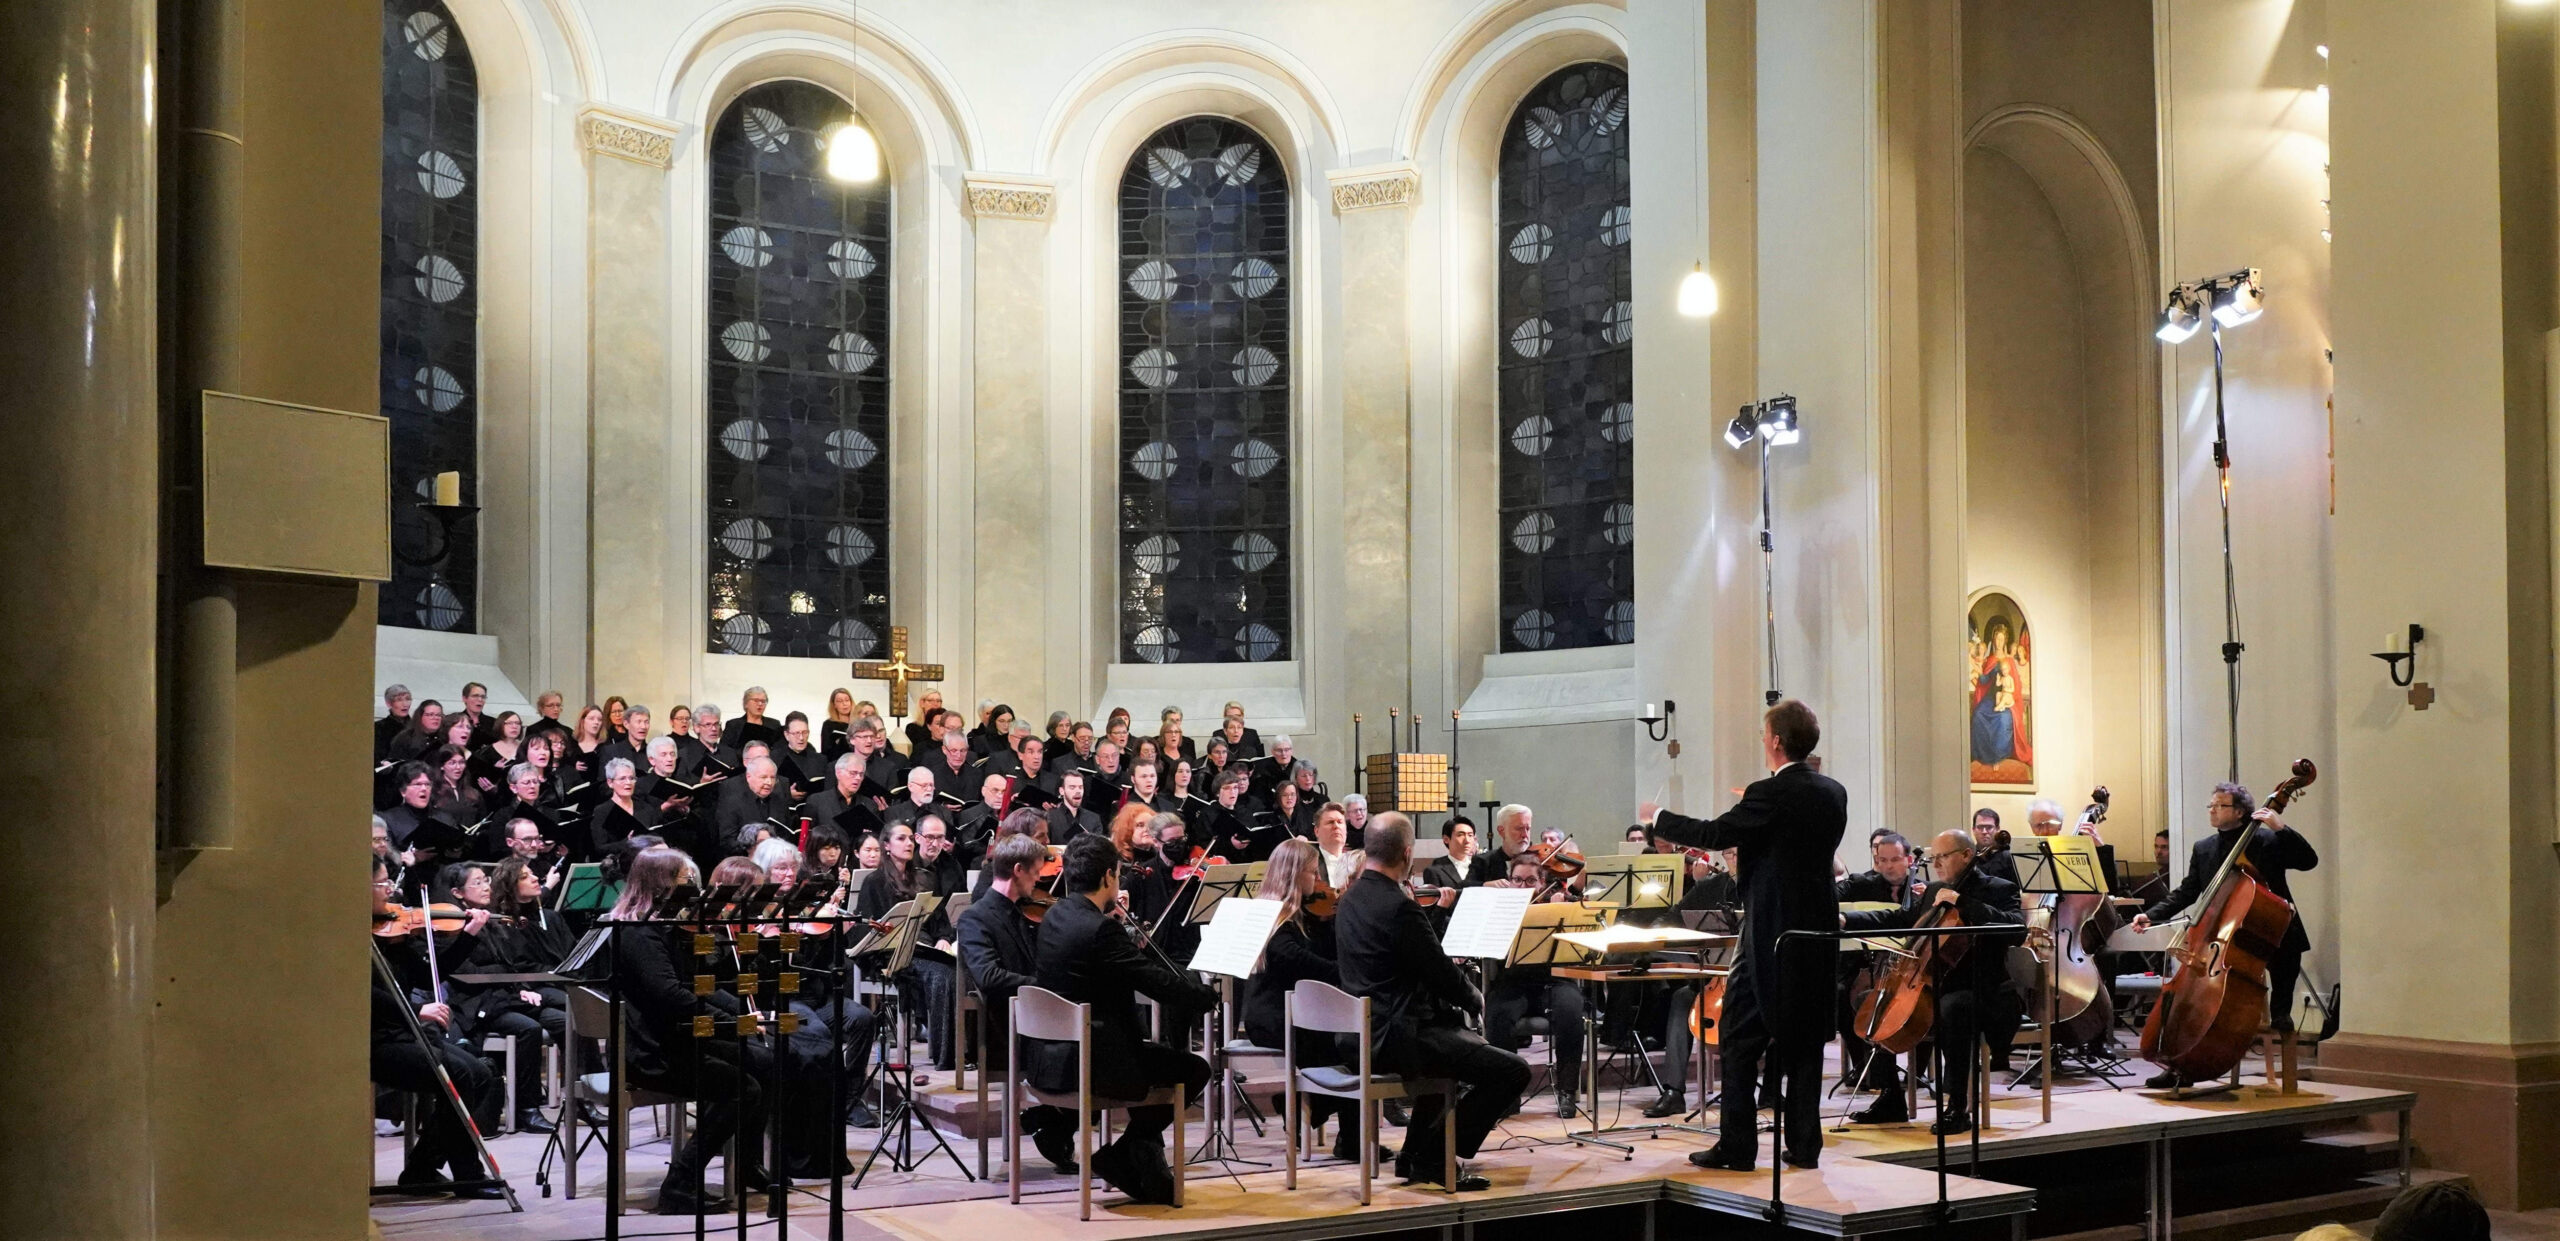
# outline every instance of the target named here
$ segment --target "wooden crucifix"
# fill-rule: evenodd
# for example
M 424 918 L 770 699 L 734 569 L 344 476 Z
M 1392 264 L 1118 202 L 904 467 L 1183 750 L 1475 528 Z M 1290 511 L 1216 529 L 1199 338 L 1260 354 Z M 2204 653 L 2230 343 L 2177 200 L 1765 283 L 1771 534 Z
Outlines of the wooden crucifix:
M 858 661 L 853 664 L 852 675 L 858 679 L 887 681 L 890 686 L 888 712 L 895 719 L 904 720 L 908 712 L 910 682 L 938 682 L 944 678 L 944 667 L 939 664 L 912 664 L 908 662 L 908 632 L 905 626 L 891 626 L 890 631 L 889 662 Z

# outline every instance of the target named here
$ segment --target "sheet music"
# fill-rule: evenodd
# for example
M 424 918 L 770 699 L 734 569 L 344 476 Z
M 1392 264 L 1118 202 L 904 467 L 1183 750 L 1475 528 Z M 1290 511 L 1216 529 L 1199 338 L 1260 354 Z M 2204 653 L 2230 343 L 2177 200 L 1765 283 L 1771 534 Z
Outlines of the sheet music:
M 1480 886 L 1462 891 L 1442 940 L 1442 949 L 1450 957 L 1507 960 L 1535 893 L 1526 888 L 1497 888 Z
M 1249 977 L 1276 925 L 1284 902 L 1255 898 L 1231 898 L 1221 902 L 1213 919 L 1208 923 L 1188 965 L 1194 971 L 1242 979 Z

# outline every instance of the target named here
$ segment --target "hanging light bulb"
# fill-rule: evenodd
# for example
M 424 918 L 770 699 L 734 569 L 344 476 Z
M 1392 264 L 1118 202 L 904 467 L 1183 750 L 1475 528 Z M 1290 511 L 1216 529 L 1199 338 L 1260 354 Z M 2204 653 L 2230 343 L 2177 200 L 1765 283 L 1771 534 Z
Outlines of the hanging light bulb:
M 827 143 L 826 171 L 830 178 L 841 182 L 867 183 L 877 179 L 881 172 L 881 155 L 876 139 L 857 119 L 837 126 L 829 133 Z
M 1704 270 L 1702 260 L 1682 279 L 1677 292 L 1677 309 L 1681 315 L 1689 317 L 1704 317 L 1713 315 L 1719 308 L 1719 296 L 1716 284 Z

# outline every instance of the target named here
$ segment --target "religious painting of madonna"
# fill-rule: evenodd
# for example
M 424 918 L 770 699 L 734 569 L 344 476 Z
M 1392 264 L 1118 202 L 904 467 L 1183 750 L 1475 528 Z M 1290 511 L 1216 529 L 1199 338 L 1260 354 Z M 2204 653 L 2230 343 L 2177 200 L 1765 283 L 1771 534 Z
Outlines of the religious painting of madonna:
M 1970 785 L 1974 791 L 2030 791 L 2034 789 L 2031 637 L 2023 609 L 2006 593 L 1987 591 L 1977 596 L 1967 612 L 1967 702 Z

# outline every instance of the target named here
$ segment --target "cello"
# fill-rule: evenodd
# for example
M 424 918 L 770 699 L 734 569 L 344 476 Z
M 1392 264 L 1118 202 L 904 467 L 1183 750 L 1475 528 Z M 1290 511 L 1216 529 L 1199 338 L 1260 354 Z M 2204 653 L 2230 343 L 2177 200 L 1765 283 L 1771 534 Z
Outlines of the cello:
M 2244 856 L 2258 826 L 2247 820 L 2194 911 L 2194 919 L 2173 955 L 2180 970 L 2166 982 L 2141 1034 L 2140 1054 L 2191 1081 L 2209 1081 L 2230 1072 L 2250 1050 L 2268 1013 L 2268 958 L 2280 949 L 2294 916 L 2294 908 L 2266 886 Z M 2294 761 L 2290 775 L 2265 798 L 2265 809 L 2281 812 L 2298 792 L 2317 780 L 2317 767 L 2307 758 Z
M 1881 982 L 1861 998 L 1854 1017 L 1856 1032 L 1860 1038 L 1897 1056 L 1912 1051 L 1930 1034 L 1935 1018 L 1935 989 L 1940 978 L 1962 960 L 1968 945 L 1966 935 L 1923 937 L 1915 948 L 1896 952 L 1896 958 Z M 1933 903 L 1917 918 L 1913 930 L 1965 926 L 1956 905 Z M 1933 884 L 1928 896 L 1933 899 L 1937 887 Z

